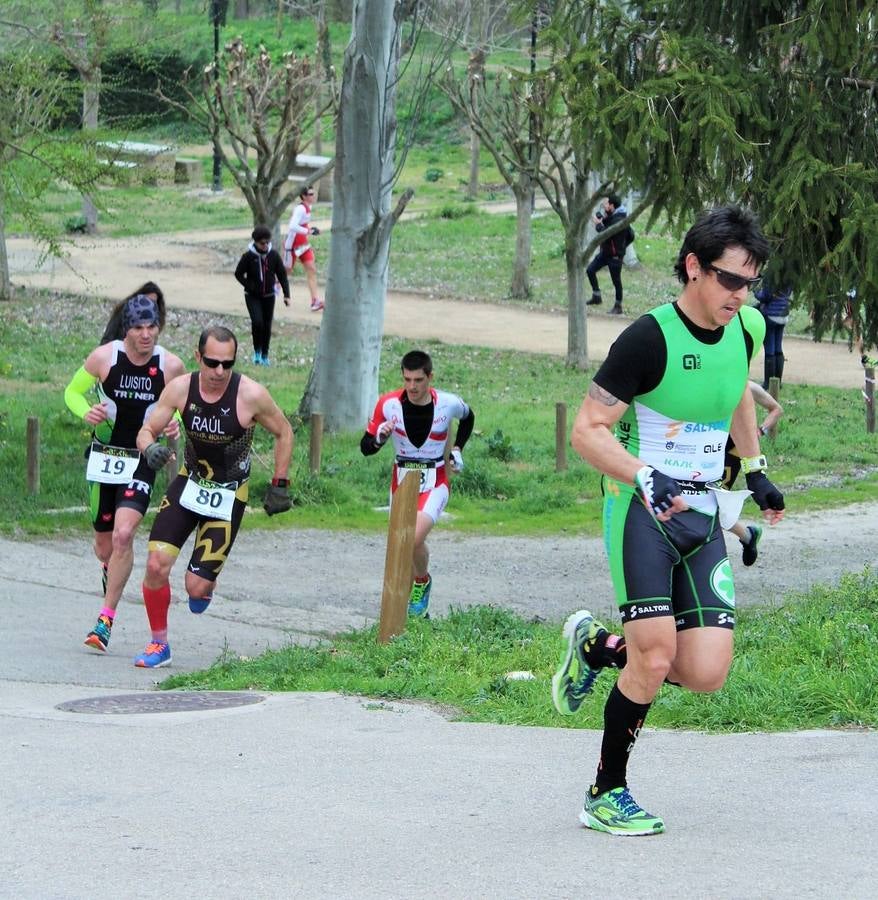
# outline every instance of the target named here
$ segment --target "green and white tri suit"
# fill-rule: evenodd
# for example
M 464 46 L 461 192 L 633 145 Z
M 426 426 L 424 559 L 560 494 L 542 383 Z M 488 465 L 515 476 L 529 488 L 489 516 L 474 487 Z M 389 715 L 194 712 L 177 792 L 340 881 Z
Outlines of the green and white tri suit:
M 615 427 L 615 436 L 632 455 L 679 482 L 689 509 L 664 523 L 656 522 L 630 485 L 605 477 L 603 523 L 611 574 L 623 622 L 646 617 L 674 615 L 678 629 L 707 626 L 734 627 L 734 584 L 718 520 L 716 498 L 706 485 L 721 481 L 724 469 L 724 453 L 732 417 L 746 389 L 751 358 L 764 339 L 765 320 L 755 308 L 744 306 L 728 326 L 715 330 L 700 329 L 673 304 L 662 305 L 636 321 L 620 335 L 594 379 L 597 385 L 629 406 Z

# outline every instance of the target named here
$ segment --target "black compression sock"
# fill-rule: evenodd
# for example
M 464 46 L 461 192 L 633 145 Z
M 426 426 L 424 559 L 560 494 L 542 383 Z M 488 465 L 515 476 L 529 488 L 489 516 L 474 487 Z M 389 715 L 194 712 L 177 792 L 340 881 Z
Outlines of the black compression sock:
M 595 783 L 598 793 L 617 787 L 625 786 L 628 760 L 651 705 L 635 703 L 627 698 L 615 684 L 608 698 L 604 712 L 604 730 L 601 749 L 601 756 Z

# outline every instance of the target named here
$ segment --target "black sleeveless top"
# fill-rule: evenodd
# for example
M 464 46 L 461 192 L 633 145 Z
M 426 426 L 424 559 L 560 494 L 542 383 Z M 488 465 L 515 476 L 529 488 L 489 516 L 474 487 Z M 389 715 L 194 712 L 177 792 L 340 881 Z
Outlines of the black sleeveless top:
M 136 365 L 126 355 L 123 342 L 117 339 L 113 344 L 113 356 L 106 379 L 98 383 L 98 395 L 107 406 L 108 419 L 94 428 L 95 435 L 101 443 L 119 447 L 134 448 L 136 444 L 136 436 L 165 386 L 165 349 L 157 345 L 151 358 L 144 365 Z
M 248 479 L 250 471 L 251 448 L 255 426 L 244 428 L 238 420 L 236 406 L 241 375 L 233 372 L 228 386 L 222 397 L 214 403 L 207 403 L 201 396 L 199 388 L 199 372 L 190 374 L 190 386 L 182 416 L 187 438 L 184 453 L 184 459 L 187 472 L 218 483 L 242 482 Z

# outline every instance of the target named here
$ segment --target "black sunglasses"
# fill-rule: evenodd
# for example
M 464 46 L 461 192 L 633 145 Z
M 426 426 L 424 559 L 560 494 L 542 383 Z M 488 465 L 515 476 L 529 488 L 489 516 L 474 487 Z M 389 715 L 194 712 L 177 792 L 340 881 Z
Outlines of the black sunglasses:
M 706 268 L 714 273 L 719 284 L 725 289 L 734 292 L 746 286 L 749 291 L 754 289 L 762 282 L 762 275 L 753 278 L 749 278 L 720 268 L 710 263 Z
M 227 371 L 233 368 L 237 359 L 235 357 L 230 360 L 221 360 L 212 358 L 202 355 L 201 360 L 208 368 L 215 369 L 221 366 Z

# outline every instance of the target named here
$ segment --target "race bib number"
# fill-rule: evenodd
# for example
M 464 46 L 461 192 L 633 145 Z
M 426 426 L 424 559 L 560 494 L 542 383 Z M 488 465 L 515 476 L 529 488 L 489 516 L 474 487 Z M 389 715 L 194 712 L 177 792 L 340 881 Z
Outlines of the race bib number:
M 413 474 L 419 476 L 420 480 L 419 493 L 423 493 L 433 489 L 436 484 L 436 471 L 435 467 L 429 467 L 415 463 L 407 463 L 404 466 L 398 463 L 397 470 L 397 484 L 400 484 L 406 475 Z
M 183 490 L 180 499 L 181 506 L 199 515 L 214 519 L 231 521 L 237 483 L 222 484 L 213 482 L 206 479 L 197 479 L 189 477 Z
M 98 441 L 93 441 L 88 459 L 86 476 L 88 481 L 110 484 L 127 484 L 132 480 L 139 463 L 140 455 L 136 449 L 120 448 L 102 444 Z

